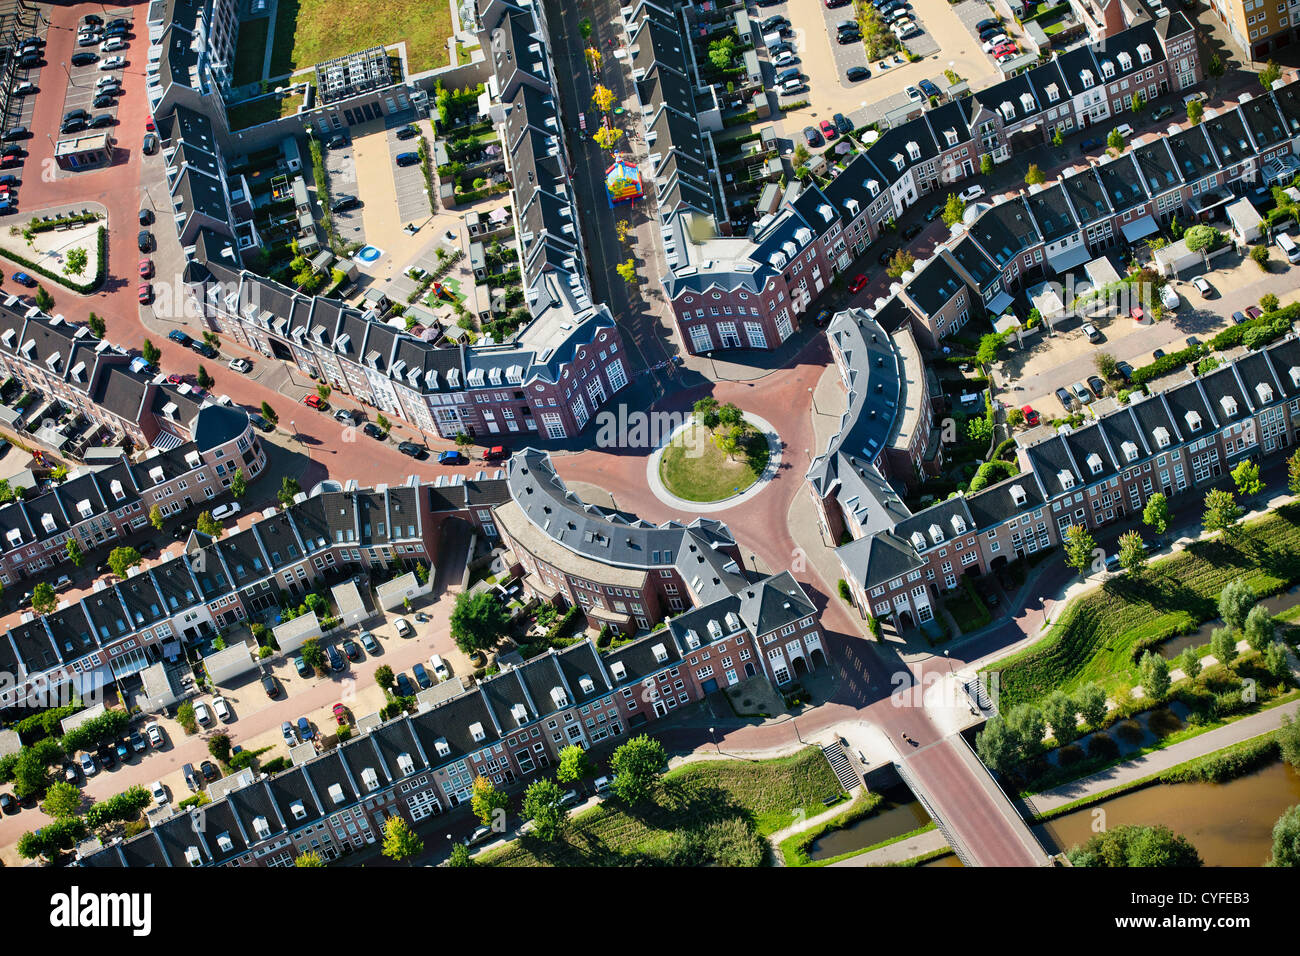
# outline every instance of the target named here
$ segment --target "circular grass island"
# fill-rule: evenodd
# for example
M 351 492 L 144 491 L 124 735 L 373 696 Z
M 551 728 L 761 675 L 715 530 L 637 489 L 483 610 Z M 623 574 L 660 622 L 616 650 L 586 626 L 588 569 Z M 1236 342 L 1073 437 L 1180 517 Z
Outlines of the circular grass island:
M 727 428 L 710 429 L 693 421 L 679 430 L 664 449 L 659 461 L 659 477 L 665 489 L 678 498 L 694 502 L 717 502 L 740 494 L 757 482 L 767 467 L 769 456 L 767 442 L 761 433 L 750 431 L 750 440 L 730 454 L 713 441 L 715 434 L 724 434 Z

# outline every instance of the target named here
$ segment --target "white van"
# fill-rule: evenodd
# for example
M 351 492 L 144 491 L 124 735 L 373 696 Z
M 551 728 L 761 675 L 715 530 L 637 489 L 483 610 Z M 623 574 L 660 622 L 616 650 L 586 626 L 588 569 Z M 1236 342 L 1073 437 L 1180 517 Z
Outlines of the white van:
M 444 680 L 448 679 L 450 675 L 445 661 L 437 654 L 433 654 L 429 659 L 430 666 L 436 676 L 440 680 Z
M 805 89 L 805 85 L 803 79 L 793 78 L 782 83 L 781 89 L 782 93 L 787 95 L 800 93 Z
M 1285 233 L 1278 233 L 1275 239 L 1278 248 L 1284 253 L 1290 262 L 1294 263 L 1300 260 L 1300 248 L 1292 238 L 1292 237 Z

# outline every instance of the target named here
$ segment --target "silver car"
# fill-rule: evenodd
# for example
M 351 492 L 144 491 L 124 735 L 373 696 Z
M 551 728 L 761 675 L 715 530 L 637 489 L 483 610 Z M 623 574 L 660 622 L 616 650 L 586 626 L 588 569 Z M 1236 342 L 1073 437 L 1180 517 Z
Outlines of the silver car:
M 1077 400 L 1082 404 L 1090 404 L 1093 400 L 1093 396 L 1086 386 L 1081 382 L 1075 382 L 1070 387 L 1072 392 Z

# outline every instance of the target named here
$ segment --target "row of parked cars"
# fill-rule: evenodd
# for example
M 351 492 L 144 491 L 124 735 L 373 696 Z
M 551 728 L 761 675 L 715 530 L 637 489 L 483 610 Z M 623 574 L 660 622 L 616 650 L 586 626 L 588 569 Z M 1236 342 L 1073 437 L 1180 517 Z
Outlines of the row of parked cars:
M 1016 43 L 1011 40 L 1000 20 L 993 18 L 988 18 L 978 22 L 974 27 L 982 43 L 983 50 L 1000 63 L 1019 54 L 1019 49 Z
M 64 780 L 75 783 L 78 779 L 78 770 L 87 778 L 96 774 L 100 769 L 113 770 L 119 761 L 125 763 L 135 754 L 142 753 L 152 747 L 156 749 L 164 746 L 167 740 L 158 722 L 149 722 L 142 730 L 135 730 L 121 740 L 103 745 L 96 753 L 82 752 L 74 763 L 70 762 L 64 766 Z

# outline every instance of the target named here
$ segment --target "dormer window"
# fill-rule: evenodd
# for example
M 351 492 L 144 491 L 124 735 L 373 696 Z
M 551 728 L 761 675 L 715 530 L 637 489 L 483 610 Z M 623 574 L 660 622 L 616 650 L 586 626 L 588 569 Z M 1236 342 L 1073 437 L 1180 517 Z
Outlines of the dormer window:
M 1036 107 L 1033 97 L 1029 92 L 1022 92 L 1019 97 L 1021 105 L 1022 111 L 1026 113 L 1032 112 Z
M 1080 81 L 1084 89 L 1091 88 L 1095 83 L 1095 78 L 1090 69 L 1085 69 L 1080 72 Z
M 627 676 L 626 667 L 622 661 L 611 663 L 610 670 L 611 676 L 620 681 L 625 680 Z
M 374 768 L 368 767 L 362 771 L 361 778 L 364 785 L 370 793 L 380 788 L 380 781 Z
M 399 772 L 404 776 L 409 776 L 415 772 L 415 763 L 410 753 L 404 752 L 398 756 L 398 764 Z
M 1063 489 L 1070 489 L 1074 487 L 1075 483 L 1075 475 L 1071 472 L 1064 469 L 1058 472 L 1058 478 Z
M 1015 112 L 1014 107 L 1010 101 L 1004 101 L 999 105 L 999 110 L 1003 115 L 1005 121 L 1010 122 L 1015 118 Z
M 481 722 L 476 722 L 468 727 L 469 732 L 473 740 L 477 742 L 482 742 L 485 738 L 485 731 Z
M 55 520 L 50 513 L 44 513 L 42 516 L 42 526 L 47 533 L 53 533 L 57 527 Z
M 1103 74 L 1105 78 L 1113 78 L 1115 74 L 1115 68 L 1113 63 L 1109 60 L 1104 60 L 1101 65 Z
M 196 867 L 200 866 L 202 861 L 201 854 L 197 846 L 191 845 L 186 848 L 184 855 L 188 865 L 192 867 Z
M 1122 443 L 1121 448 L 1127 462 L 1133 462 L 1137 460 L 1139 453 L 1138 445 L 1131 441 L 1126 441 Z
M 737 614 L 729 611 L 725 616 L 725 621 L 728 632 L 733 633 L 739 631 L 741 627 L 740 620 Z
M 921 151 L 919 145 L 914 141 L 909 141 L 906 145 L 906 149 L 908 156 L 911 161 L 916 162 L 921 159 Z
M 866 188 L 874 199 L 880 192 L 880 185 L 878 181 L 873 179 L 869 179 L 864 182 Z
M 125 496 L 122 484 L 119 480 L 115 479 L 110 483 L 110 491 L 115 500 L 122 501 Z
M 1238 409 L 1236 401 L 1233 396 L 1225 395 L 1220 398 L 1220 403 L 1224 413 L 1228 417 L 1232 417 L 1236 415 Z
M 1258 383 L 1256 386 L 1256 391 L 1260 401 L 1263 404 L 1270 404 L 1273 400 L 1273 389 L 1266 383 Z
M 89 499 L 82 499 L 77 504 L 77 509 L 82 518 L 89 518 L 93 515 L 94 511 L 93 507 Z
M 905 161 L 902 154 L 898 153 L 891 157 L 891 161 L 896 168 L 897 171 L 902 172 L 905 168 Z
M 716 619 L 710 619 L 707 623 L 707 628 L 712 639 L 719 639 L 722 635 L 722 626 Z
M 697 632 L 693 628 L 686 631 L 685 638 L 688 648 L 694 649 L 699 647 L 701 643 L 701 640 Z
M 555 707 L 560 708 L 564 708 L 569 706 L 569 702 L 566 691 L 563 687 L 557 686 L 550 689 L 550 695 Z
M 1141 63 L 1150 63 L 1152 60 L 1152 51 L 1150 45 L 1143 43 L 1138 45 L 1137 50 L 1139 57 Z
M 1060 93 L 1057 84 L 1053 83 L 1047 86 L 1046 89 L 1047 96 L 1050 103 L 1058 102 Z
M 335 805 L 345 802 L 346 796 L 340 783 L 333 783 L 328 789 L 328 794 Z
M 1014 504 L 1018 507 L 1023 507 L 1027 502 L 1027 495 L 1022 485 L 1016 484 L 1011 487 L 1010 491 Z
M 448 741 L 444 738 L 438 738 L 435 742 L 435 748 L 437 755 L 444 758 L 449 756 L 451 751 Z
M 1170 433 L 1162 426 L 1153 429 L 1153 437 L 1156 443 L 1157 447 L 1164 448 L 1169 447 L 1170 443 Z
M 233 851 L 234 847 L 233 841 L 228 832 L 223 832 L 217 836 L 217 843 L 220 849 L 224 852 L 229 852 Z
M 951 128 L 944 131 L 944 135 L 948 146 L 951 147 L 956 146 L 958 142 L 958 134 L 956 130 Z
M 942 542 L 944 539 L 944 534 L 940 526 L 936 523 L 932 523 L 928 529 L 931 541 L 936 544 Z
M 583 675 L 579 680 L 580 689 L 584 694 L 589 695 L 595 692 L 595 685 L 593 680 L 587 675 Z
M 1202 422 L 1200 414 L 1193 410 L 1189 410 L 1185 415 L 1185 421 L 1190 431 L 1198 431 L 1201 427 Z
M 517 726 L 524 726 L 529 720 L 527 710 L 523 704 L 517 703 L 512 706 L 511 711 L 512 715 L 516 721 Z
M 1129 53 L 1125 52 L 1121 52 L 1116 55 L 1121 69 L 1127 72 L 1132 69 L 1132 59 Z
M 293 802 L 290 806 L 291 815 L 297 820 L 304 820 L 307 816 L 307 811 L 302 800 L 298 800 Z
M 1100 474 L 1103 469 L 1103 462 L 1100 456 L 1095 452 L 1088 455 L 1086 461 L 1091 472 L 1094 475 Z
M 966 524 L 963 517 L 960 515 L 954 515 L 951 519 L 951 523 L 955 534 L 960 535 L 966 532 Z
M 657 663 L 665 663 L 668 659 L 668 654 L 666 648 L 661 642 L 652 646 L 651 651 Z
M 268 839 L 271 833 L 271 828 L 265 816 L 258 816 L 253 821 L 253 826 L 258 838 L 263 840 Z
M 919 551 L 925 550 L 928 545 L 924 536 L 921 532 L 913 532 L 911 535 L 911 541 L 914 547 Z

